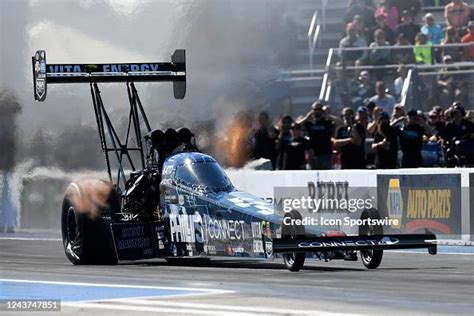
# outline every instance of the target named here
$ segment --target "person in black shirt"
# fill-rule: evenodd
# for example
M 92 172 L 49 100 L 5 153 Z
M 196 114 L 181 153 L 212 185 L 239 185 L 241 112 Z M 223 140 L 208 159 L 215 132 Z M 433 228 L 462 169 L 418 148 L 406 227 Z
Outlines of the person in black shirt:
M 403 11 L 401 15 L 401 23 L 397 28 L 397 34 L 404 34 L 404 36 L 412 46 L 413 45 L 415 44 L 415 39 L 416 35 L 420 32 L 420 26 L 414 23 L 414 21 L 413 17 L 411 13 L 407 11 Z
M 356 0 L 351 2 L 345 16 L 344 20 L 346 24 L 352 22 L 353 18 L 357 15 L 360 16 L 361 19 L 366 27 L 370 28 L 375 24 L 374 17 L 374 13 L 372 9 L 368 6 L 364 0 Z
M 422 166 L 423 162 L 421 153 L 423 144 L 423 135 L 430 135 L 430 127 L 419 116 L 417 110 L 412 110 L 407 113 L 408 117 L 406 124 L 400 128 L 399 133 L 400 144 L 403 155 L 402 158 L 402 168 L 417 168 Z
M 332 168 L 332 144 L 331 139 L 334 134 L 334 122 L 326 118 L 324 113 L 322 104 L 316 102 L 312 105 L 311 109 L 303 119 L 297 122 L 302 125 L 304 124 L 305 130 L 309 138 L 311 146 L 310 154 L 311 158 L 311 166 L 313 170 L 327 170 Z
M 454 139 L 458 140 L 465 139 L 472 139 L 474 136 L 474 124 L 464 118 L 465 112 L 462 106 L 456 105 L 451 108 L 450 113 L 452 120 L 446 124 L 444 128 L 441 131 L 439 135 L 442 139 L 445 144 L 449 145 Z
M 374 36 L 373 36 L 378 29 L 380 29 L 384 31 L 386 41 L 387 41 L 392 45 L 394 45 L 396 41 L 397 37 L 397 35 L 394 30 L 393 30 L 386 24 L 385 19 L 385 15 L 380 13 L 378 13 L 375 17 L 376 24 L 375 25 L 369 32 L 368 30 L 368 43 L 370 43 L 374 41 Z
M 277 152 L 276 157 L 277 155 L 276 163 L 277 169 L 280 170 L 283 168 L 283 145 L 290 140 L 292 136 L 291 133 L 291 126 L 293 122 L 293 120 L 291 116 L 283 116 L 278 123 L 278 135 L 276 141 L 276 150 Z
M 257 159 L 262 158 L 269 159 L 271 162 L 274 169 L 276 166 L 276 149 L 275 145 L 276 137 L 276 132 L 274 128 L 270 125 L 270 121 L 267 112 L 261 111 L 258 117 L 256 129 L 253 134 L 253 141 L 252 154 L 253 158 Z
M 428 123 L 430 126 L 435 137 L 439 137 L 441 132 L 444 128 L 446 124 L 442 121 L 440 113 L 433 109 L 428 114 Z
M 302 126 L 296 123 L 293 123 L 290 129 L 291 137 L 282 141 L 281 148 L 282 161 L 281 170 L 306 170 L 306 151 L 310 148 L 310 144 L 309 139 L 303 136 L 303 131 Z
M 195 136 L 188 128 L 184 127 L 178 131 L 178 136 L 180 140 L 181 144 L 175 150 L 175 152 L 199 152 L 199 150 L 197 147 L 195 143 L 195 139 L 194 138 Z
M 398 130 L 394 127 L 390 126 L 390 118 L 388 113 L 382 112 L 379 117 L 377 124 L 377 128 L 374 134 L 374 142 L 372 148 L 376 153 L 375 165 L 379 169 L 393 169 L 397 167 L 398 153 Z
M 341 155 L 341 169 L 365 169 L 366 167 L 365 148 L 364 150 L 366 132 L 363 126 L 355 122 L 354 117 L 354 113 L 352 109 L 347 107 L 342 110 L 342 117 L 344 121 L 344 125 L 339 128 L 336 133 L 336 139 L 333 140 L 335 147 L 340 149 Z

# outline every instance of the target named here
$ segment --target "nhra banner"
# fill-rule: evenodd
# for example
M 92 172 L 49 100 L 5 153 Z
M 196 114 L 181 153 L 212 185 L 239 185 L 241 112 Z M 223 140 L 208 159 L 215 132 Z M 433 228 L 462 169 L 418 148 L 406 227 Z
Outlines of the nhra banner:
M 461 234 L 461 174 L 444 174 L 414 175 L 377 175 L 377 188 L 378 186 L 377 203 L 378 209 L 382 217 L 386 216 L 393 219 L 398 219 L 398 225 L 391 225 L 390 231 L 400 233 L 413 233 L 423 232 L 427 229 L 436 234 Z

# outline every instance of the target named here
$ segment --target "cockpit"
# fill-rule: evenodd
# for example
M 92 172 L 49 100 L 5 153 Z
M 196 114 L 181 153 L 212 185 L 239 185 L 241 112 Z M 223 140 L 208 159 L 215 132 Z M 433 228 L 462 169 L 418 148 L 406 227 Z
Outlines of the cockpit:
M 183 186 L 194 191 L 198 191 L 203 193 L 218 192 L 229 192 L 234 189 L 230 180 L 217 162 L 212 157 L 199 153 L 182 153 L 170 158 L 165 163 L 163 176 L 166 176 L 168 170 L 169 175 L 178 186 Z

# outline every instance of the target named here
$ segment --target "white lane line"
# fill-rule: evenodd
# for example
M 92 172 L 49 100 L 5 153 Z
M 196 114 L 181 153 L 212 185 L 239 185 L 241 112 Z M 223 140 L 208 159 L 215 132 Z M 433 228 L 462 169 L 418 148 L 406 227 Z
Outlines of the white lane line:
M 83 309 L 98 309 L 117 310 L 137 312 L 144 312 L 167 313 L 169 314 L 174 313 L 194 315 L 223 315 L 222 311 L 201 310 L 185 309 L 168 308 L 160 307 L 151 307 L 130 305 L 110 304 L 84 303 L 63 303 L 62 306 L 71 307 L 75 307 Z M 233 312 L 226 312 L 225 315 L 257 315 L 255 314 L 245 314 L 241 312 L 237 313 Z
M 234 291 L 226 290 L 212 289 L 204 288 L 182 287 L 175 287 L 153 286 L 130 285 L 112 284 L 89 283 L 75 282 L 47 281 L 27 280 L 17 279 L 0 279 L 0 281 L 10 282 L 27 283 L 47 284 L 60 285 L 85 286 L 86 287 L 100 287 L 123 288 L 150 289 L 165 290 L 176 290 L 196 292 L 196 294 L 222 294 L 235 293 Z
M 227 305 L 200 303 L 176 302 L 171 301 L 157 300 L 147 300 L 129 299 L 123 300 L 128 304 L 139 305 L 158 306 L 163 307 L 188 308 L 195 309 L 218 310 L 237 312 L 261 313 L 282 314 L 307 315 L 314 315 L 315 311 L 292 309 L 287 309 L 268 307 L 239 306 Z M 332 313 L 326 312 L 331 315 L 335 315 Z M 320 311 L 317 311 L 318 315 L 320 315 Z M 324 316 L 325 312 L 322 312 Z M 351 315 L 349 314 L 343 314 L 346 315 Z
M 0 237 L 0 240 L 9 240 L 28 241 L 62 241 L 62 239 L 60 238 L 46 238 L 28 237 Z
M 358 314 L 341 313 L 315 310 L 294 310 L 274 308 L 236 306 L 226 305 L 221 305 L 194 303 L 187 303 L 160 301 L 124 300 L 123 300 L 123 305 L 118 302 L 113 304 L 107 303 L 67 303 L 61 304 L 64 306 L 81 308 L 122 310 L 133 311 L 139 311 L 160 312 L 186 314 L 211 315 L 267 315 L 271 314 L 284 315 L 313 315 L 330 316 L 339 315 L 350 316 Z
M 428 254 L 427 252 L 423 252 L 398 250 L 389 250 L 386 252 L 391 253 L 401 253 L 418 254 L 422 254 L 426 255 Z M 450 252 L 437 252 L 437 255 L 466 255 L 470 256 L 474 255 L 474 253 L 468 253 Z

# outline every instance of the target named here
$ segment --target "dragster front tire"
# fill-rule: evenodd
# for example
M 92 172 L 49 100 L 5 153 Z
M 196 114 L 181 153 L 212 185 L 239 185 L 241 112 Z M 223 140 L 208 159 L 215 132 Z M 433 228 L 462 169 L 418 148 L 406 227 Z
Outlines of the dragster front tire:
M 99 180 L 86 180 L 88 181 L 72 183 L 68 188 L 63 201 L 61 221 L 62 239 L 66 257 L 75 265 L 101 264 L 110 265 L 115 265 L 118 261 L 112 239 L 112 234 L 110 226 L 110 221 L 101 216 L 105 206 L 99 207 L 93 215 L 91 209 L 84 209 L 84 205 L 91 205 L 93 204 L 80 202 L 89 198 L 82 188 L 86 185 L 93 183 L 92 187 L 105 188 L 102 186 L 109 186 L 107 182 Z M 111 190 L 110 194 L 107 198 L 107 208 L 117 207 L 117 198 L 115 191 Z
M 302 269 L 304 265 L 305 261 L 305 252 L 294 252 L 292 253 L 287 253 L 283 254 L 283 259 L 286 267 L 289 271 L 296 272 Z M 286 238 L 293 239 L 297 238 L 304 237 L 305 233 L 305 229 L 303 225 L 284 225 L 282 222 L 282 238 Z M 285 214 L 285 218 L 289 217 L 291 219 L 297 219 L 301 220 L 302 218 L 298 212 L 294 210 Z
M 360 255 L 362 262 L 366 268 L 370 269 L 374 269 L 378 267 L 381 263 L 383 256 L 383 249 L 378 249 L 374 250 L 368 250 L 360 251 Z M 380 225 L 363 225 L 359 227 L 359 234 L 364 236 L 369 235 L 383 235 L 383 227 Z M 382 219 L 379 213 L 376 209 L 373 208 L 369 209 L 365 209 L 361 215 L 361 219 L 369 219 L 367 218 L 376 219 Z

